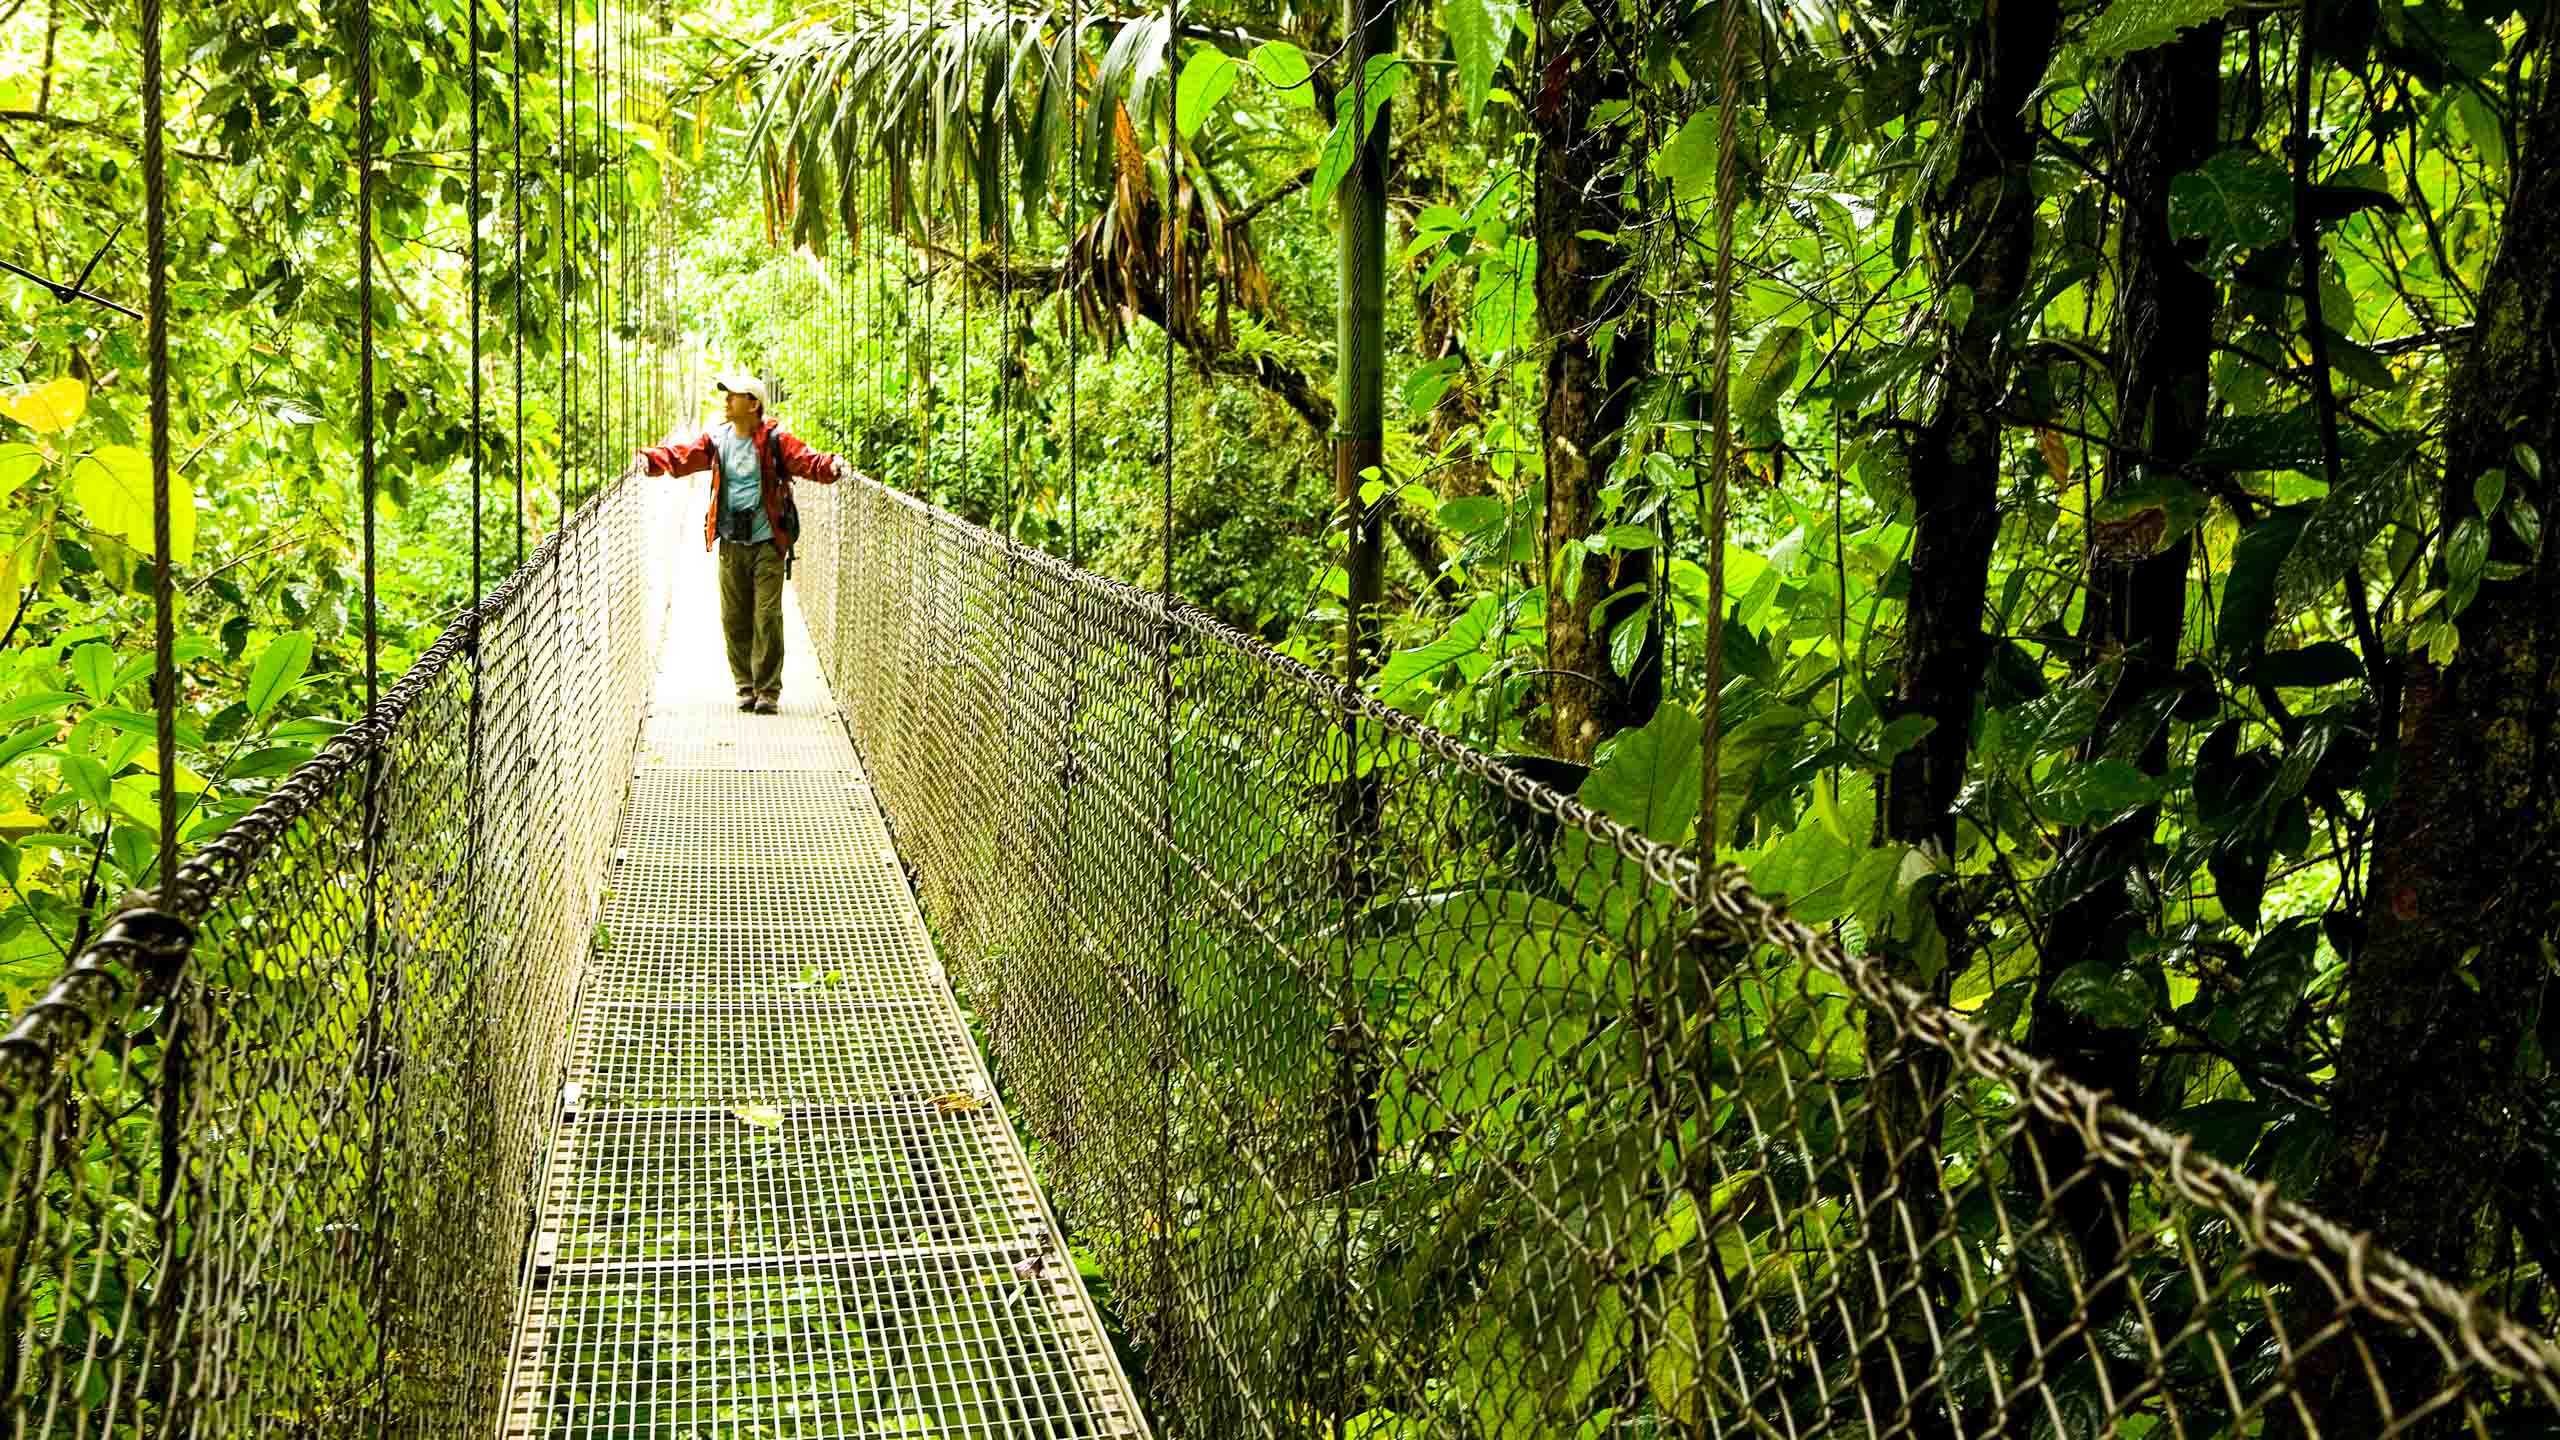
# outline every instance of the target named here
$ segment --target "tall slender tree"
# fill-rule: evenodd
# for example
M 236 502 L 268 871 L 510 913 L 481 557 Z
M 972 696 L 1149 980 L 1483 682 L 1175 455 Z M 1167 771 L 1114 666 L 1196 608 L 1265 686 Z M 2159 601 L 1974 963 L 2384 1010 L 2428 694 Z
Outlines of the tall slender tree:
M 1653 370 L 1653 327 L 1641 297 L 1641 274 L 1616 238 L 1634 231 L 1640 202 L 1631 108 L 1640 38 L 1620 31 L 1616 8 L 1605 0 L 1539 0 L 1538 91 L 1530 108 L 1537 145 L 1535 168 L 1536 313 L 1548 350 L 1541 417 L 1545 473 L 1546 622 L 1553 747 L 1562 758 L 1587 763 L 1602 738 L 1648 719 L 1662 699 L 1661 634 L 1651 620 L 1629 664 L 1612 659 L 1611 635 L 1642 607 L 1653 574 L 1651 550 L 1595 553 L 1580 546 L 1602 520 L 1602 495 L 1637 401 L 1639 384 Z

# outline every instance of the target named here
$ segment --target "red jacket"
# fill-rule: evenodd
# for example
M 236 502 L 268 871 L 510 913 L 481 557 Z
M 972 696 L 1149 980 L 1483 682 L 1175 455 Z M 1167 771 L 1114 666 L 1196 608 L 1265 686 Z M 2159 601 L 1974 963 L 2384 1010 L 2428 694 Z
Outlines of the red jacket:
M 782 516 L 792 477 L 834 483 L 839 456 L 815 450 L 766 418 L 751 439 L 758 457 L 761 476 L 761 502 L 776 549 L 787 555 L 793 542 L 783 527 Z M 640 451 L 643 468 L 651 474 L 682 475 L 708 470 L 713 477 L 705 525 L 706 551 L 715 547 L 722 486 L 716 447 L 707 432 L 689 440 Z M 784 473 L 777 476 L 775 465 L 777 454 Z

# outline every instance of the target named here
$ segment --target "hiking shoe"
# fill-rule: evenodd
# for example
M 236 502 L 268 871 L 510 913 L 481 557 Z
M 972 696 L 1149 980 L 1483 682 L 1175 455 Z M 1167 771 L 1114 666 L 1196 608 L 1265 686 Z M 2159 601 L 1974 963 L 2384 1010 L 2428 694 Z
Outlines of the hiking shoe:
M 779 709 L 778 698 L 774 697 L 760 697 L 752 702 L 752 709 L 755 713 L 767 715 L 777 714 Z
M 755 711 L 757 707 L 757 700 L 751 695 L 739 697 L 737 708 L 741 713 L 747 713 Z

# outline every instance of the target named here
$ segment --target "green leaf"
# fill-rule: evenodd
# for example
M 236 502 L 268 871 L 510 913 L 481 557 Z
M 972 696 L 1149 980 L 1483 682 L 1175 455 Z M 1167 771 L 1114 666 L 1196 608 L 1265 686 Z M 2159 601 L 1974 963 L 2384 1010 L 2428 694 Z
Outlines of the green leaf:
M 1437 673 L 1466 656 L 1480 653 L 1500 614 L 1500 598 L 1490 593 L 1479 596 L 1468 610 L 1452 621 L 1448 631 L 1428 644 L 1394 653 L 1378 673 L 1376 687 L 1379 694 L 1392 695 L 1412 684 Z
M 315 752 L 307 745 L 282 745 L 262 748 L 248 752 L 230 767 L 228 774 L 231 778 L 266 778 L 290 773 L 308 761 Z
M 1238 70 L 1237 61 L 1223 52 L 1205 47 L 1196 51 L 1184 65 L 1177 86 L 1177 122 L 1182 135 L 1187 138 L 1195 134 L 1236 83 Z
M 2138 472 L 2132 482 L 2108 494 L 2095 509 L 2094 519 L 2119 526 L 2155 512 L 2161 517 L 2157 535 L 2149 541 L 2147 554 L 2161 554 L 2174 545 L 2204 519 L 2208 506 L 2202 493 L 2174 471 Z
M 1378 114 L 1400 87 L 1407 68 L 1402 58 L 1391 55 L 1371 56 L 1364 70 L 1365 86 L 1361 94 L 1366 104 L 1354 107 L 1352 87 L 1346 86 L 1337 97 L 1337 119 L 1324 144 L 1309 193 L 1311 207 L 1319 213 L 1333 202 L 1338 188 L 1350 170 L 1369 129 L 1375 124 Z M 1352 123 L 1356 110 L 1357 128 Z
M 1284 103 L 1295 108 L 1313 108 L 1315 100 L 1311 68 L 1303 52 L 1295 44 L 1274 40 L 1260 45 L 1252 52 L 1251 61 L 1259 78 L 1279 93 Z
M 80 647 L 71 658 L 71 671 L 75 682 L 89 699 L 100 701 L 107 699 L 115 690 L 114 681 L 117 665 L 114 653 L 107 645 L 92 643 Z
M 1867 850 L 1864 840 L 1874 821 L 1872 777 L 1861 771 L 1842 780 L 1838 809 L 1838 830 L 1810 813 L 1747 866 L 1753 886 L 1765 894 L 1785 900 L 1793 917 L 1806 923 L 1817 924 L 1846 915 L 1845 882 Z M 1817 798 L 1828 796 L 1827 785 L 1814 786 Z
M 1438 512 L 1438 518 L 1442 525 L 1462 536 L 1472 537 L 1499 524 L 1507 511 L 1502 499 L 1495 496 L 1465 496 L 1443 503 Z
M 1762 339 L 1737 386 L 1738 405 L 1734 416 L 1745 423 L 1770 421 L 1775 417 L 1778 402 L 1793 379 L 1809 336 L 1805 326 L 1791 324 Z
M 2104 1028 L 2129 1029 L 2143 1025 L 2152 1014 L 2154 999 L 2148 976 L 2138 970 L 2116 967 L 2101 961 L 2089 960 L 2076 963 L 2054 978 L 2051 998 Z
M 1619 621 L 1611 631 L 1609 638 L 1609 650 L 1612 668 L 1619 675 L 1635 674 L 1652 625 L 1652 603 L 1648 601 Z
M 45 463 L 44 454 L 33 446 L 21 443 L 0 445 L 0 499 L 13 494 L 42 469 Z
M 2493 467 L 2481 473 L 2474 481 L 2474 500 L 2480 515 L 2494 517 L 2504 500 L 2507 489 L 2507 478 L 2503 469 Z
M 2362 558 L 2368 546 L 2400 509 L 2408 494 L 2406 479 L 2411 451 L 2404 443 L 2378 446 L 2351 467 L 2336 489 L 2313 508 L 2279 575 L 2277 601 L 2287 608 L 2305 604 L 2329 590 Z
M 9 736 L 7 740 L 0 743 L 0 769 L 4 769 L 28 752 L 50 742 L 56 735 L 57 727 L 49 724 L 27 726 Z
M 784 1115 L 779 1109 L 770 1106 L 754 1105 L 733 1108 L 733 1115 L 747 1125 L 763 1130 L 778 1131 L 783 1125 Z
M 69 692 L 57 690 L 40 690 L 14 697 L 5 703 L 0 703 L 0 727 L 13 726 L 44 712 L 56 710 L 77 701 L 79 697 Z
M 2306 516 L 2301 510 L 2282 510 L 2269 514 L 2243 532 L 2234 547 L 2216 630 L 2216 646 L 2225 656 L 2241 656 L 2257 650 L 2274 622 L 2280 573 L 2304 531 Z
M 2169 43 L 2182 31 L 2215 20 L 2237 7 L 2239 0 L 2113 0 L 2088 30 L 2085 44 L 2096 57 L 2115 58 Z
M 309 631 L 294 631 L 281 635 L 266 647 L 253 669 L 245 699 L 253 714 L 260 718 L 268 716 L 305 674 L 313 653 L 314 637 Z
M 104 766 L 94 758 L 83 755 L 63 755 L 59 767 L 63 781 L 79 799 L 103 812 L 112 807 L 112 793 L 109 778 Z
M 2244 930 L 2255 931 L 2259 924 L 2270 852 L 2265 841 L 2244 836 L 2228 845 L 2218 846 L 2208 855 L 2207 868 L 2214 881 L 2218 898 L 2225 914 Z
M 2159 799 L 2161 783 L 2126 760 L 2108 758 L 2062 769 L 2034 799 L 2037 810 L 2066 825 L 2086 824 L 2112 817 Z
M 2240 1038 L 2246 1048 L 2256 1051 L 2272 1047 L 2282 1039 L 2311 979 L 2318 937 L 2317 923 L 2309 919 L 2295 919 L 2278 926 L 2260 941 L 2250 953 L 2245 981 L 2230 1005 Z
M 149 454 L 132 446 L 105 446 L 77 460 L 71 471 L 72 493 L 92 525 L 124 542 L 145 557 L 155 555 L 153 480 Z M 171 560 L 182 565 L 190 561 L 196 528 L 192 492 L 184 477 L 173 473 L 170 478 L 171 530 Z
M 1579 793 L 1585 804 L 1662 844 L 1679 844 L 1692 833 L 1699 803 L 1702 725 L 1684 705 L 1667 701 L 1644 727 L 1615 736 L 1605 757 L 1584 780 Z
M 1518 0 L 1446 0 L 1442 20 L 1449 33 L 1469 119 L 1475 118 L 1486 105 L 1496 75 L 1510 45 L 1520 7 Z
M 1487 257 L 1477 270 L 1468 313 L 1468 338 L 1473 349 L 1486 354 L 1511 350 L 1520 339 L 1535 305 L 1536 246 L 1532 241 L 1513 239 L 1500 251 Z
M 1713 111 L 1701 110 L 1688 117 L 1654 161 L 1655 168 L 1671 182 L 1676 200 L 1683 202 L 1698 200 L 1708 193 L 1718 173 L 1719 149 L 1719 126 Z
M 2200 167 L 2177 176 L 2171 183 L 2169 217 L 2172 234 L 2180 238 L 2205 238 L 2219 251 L 2271 248 L 2288 238 L 2292 221 L 2291 179 L 2280 163 L 2255 148 L 2242 146 L 2221 150 Z

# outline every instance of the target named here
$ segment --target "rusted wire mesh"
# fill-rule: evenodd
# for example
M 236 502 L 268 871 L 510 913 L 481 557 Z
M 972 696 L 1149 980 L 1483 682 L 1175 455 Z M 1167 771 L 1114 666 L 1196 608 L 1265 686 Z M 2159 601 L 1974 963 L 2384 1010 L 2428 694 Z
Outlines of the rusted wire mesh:
M 1063 565 L 875 484 L 804 493 L 800 593 L 868 769 L 1063 1218 L 1091 1250 L 1143 1358 L 1162 1432 L 1195 1436 L 1670 1437 L 2548 1435 L 2560 1381 L 2551 1346 L 2514 1323 L 2079 1087 L 1715 873 L 1193 612 Z
M 653 672 L 682 500 L 658 482 L 627 481 L 597 496 L 479 607 L 462 615 L 362 724 L 340 735 L 249 817 L 185 862 L 161 896 L 126 909 L 0 1043 L 0 1433 L 40 1437 L 454 1435 L 479 1432 L 498 1408 L 527 1238 L 590 921 Z

